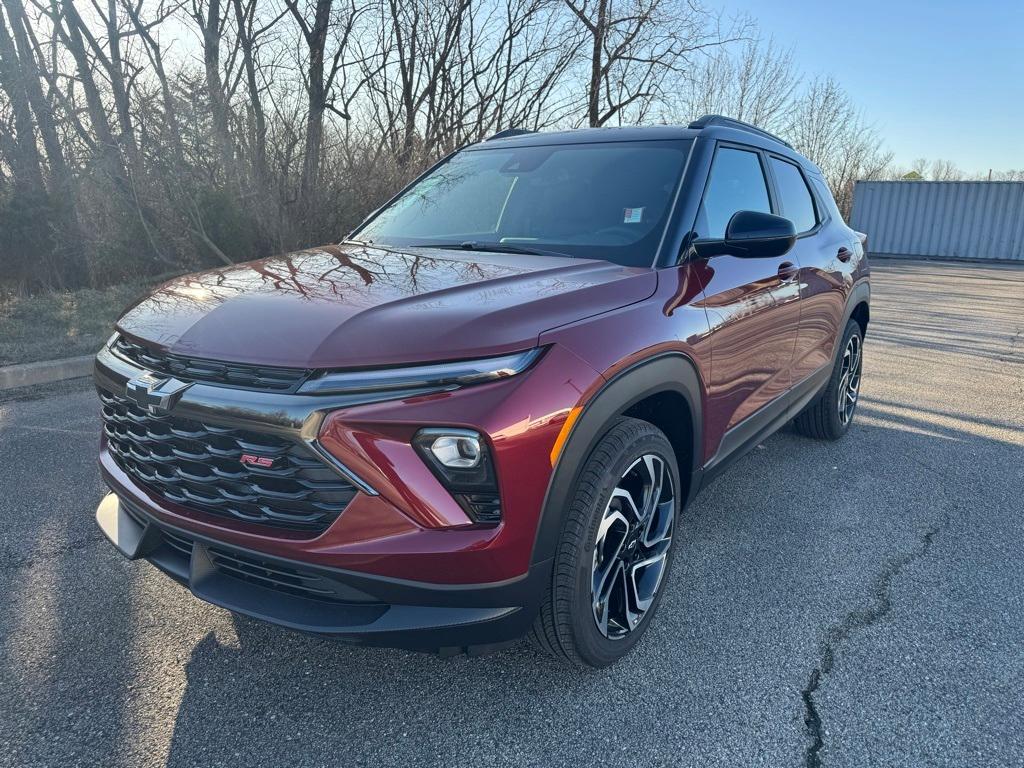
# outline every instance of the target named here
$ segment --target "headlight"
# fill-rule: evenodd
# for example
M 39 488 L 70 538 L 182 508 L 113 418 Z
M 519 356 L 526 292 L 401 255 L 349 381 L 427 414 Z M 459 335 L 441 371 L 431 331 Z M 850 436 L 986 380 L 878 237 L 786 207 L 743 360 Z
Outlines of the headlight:
M 305 394 L 353 394 L 397 390 L 445 390 L 504 378 L 524 372 L 541 354 L 541 348 L 535 348 L 524 352 L 482 359 L 396 368 L 328 372 L 303 384 L 298 392 Z

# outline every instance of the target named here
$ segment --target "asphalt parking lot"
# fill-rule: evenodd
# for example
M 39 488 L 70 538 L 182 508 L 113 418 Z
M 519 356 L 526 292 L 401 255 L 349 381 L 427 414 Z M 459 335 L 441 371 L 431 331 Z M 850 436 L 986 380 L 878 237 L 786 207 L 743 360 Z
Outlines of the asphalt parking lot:
M 95 464 L 99 408 L 87 380 L 0 395 L 0 548 L 0 765 L 204 766 L 449 765 L 1024 766 L 1024 267 L 877 261 L 861 403 L 851 432 L 839 443 L 821 444 L 784 432 L 771 438 L 705 491 L 686 515 L 670 589 L 644 643 L 620 665 L 597 673 L 563 669 L 525 644 L 486 658 L 445 659 L 396 651 L 353 648 L 260 624 L 201 603 L 146 564 L 125 562 L 103 539 L 91 517 L 103 490 Z

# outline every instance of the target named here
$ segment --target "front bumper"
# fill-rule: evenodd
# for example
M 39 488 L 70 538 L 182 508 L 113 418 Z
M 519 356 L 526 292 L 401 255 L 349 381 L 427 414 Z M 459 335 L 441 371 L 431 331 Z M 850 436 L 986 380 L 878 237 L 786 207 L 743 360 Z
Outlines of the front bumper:
M 551 471 L 550 452 L 569 410 L 599 375 L 564 348 L 554 346 L 528 374 L 448 393 L 379 402 L 248 391 L 196 383 L 171 406 L 171 414 L 189 420 L 271 435 L 324 448 L 338 461 L 337 470 L 368 488 L 356 496 L 324 532 L 314 535 L 265 527 L 218 517 L 156 495 L 127 474 L 115 461 L 105 440 L 100 445 L 100 466 L 104 480 L 117 495 L 159 523 L 244 550 L 319 567 L 402 581 L 460 586 L 507 583 L 524 577 L 549 552 L 536 553 L 534 545 Z M 474 525 L 410 444 L 418 429 L 432 427 L 468 427 L 488 436 L 493 447 L 502 501 L 502 522 L 496 526 Z M 144 371 L 104 350 L 97 356 L 95 378 L 100 389 L 123 397 L 129 381 Z
M 110 542 L 128 559 L 145 559 L 205 601 L 251 617 L 301 631 L 332 636 L 346 642 L 449 653 L 480 653 L 499 648 L 521 637 L 530 627 L 550 572 L 550 561 L 535 564 L 524 576 L 505 582 L 481 585 L 425 583 L 382 577 L 290 560 L 235 546 L 160 522 L 140 508 L 110 492 L 96 510 L 97 523 Z

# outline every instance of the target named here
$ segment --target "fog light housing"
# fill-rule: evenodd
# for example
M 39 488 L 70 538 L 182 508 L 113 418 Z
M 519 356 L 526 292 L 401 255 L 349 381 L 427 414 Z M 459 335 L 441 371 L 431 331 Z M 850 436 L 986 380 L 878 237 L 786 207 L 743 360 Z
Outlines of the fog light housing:
M 413 446 L 437 478 L 472 520 L 479 523 L 498 523 L 501 519 L 500 498 L 491 454 L 486 441 L 479 433 L 472 430 L 453 428 L 426 428 L 420 430 L 413 439 Z

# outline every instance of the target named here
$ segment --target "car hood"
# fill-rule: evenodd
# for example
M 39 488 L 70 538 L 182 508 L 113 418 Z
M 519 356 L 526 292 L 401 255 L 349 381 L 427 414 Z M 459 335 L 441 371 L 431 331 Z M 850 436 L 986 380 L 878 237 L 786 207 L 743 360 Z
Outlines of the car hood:
M 653 294 L 658 280 L 654 269 L 624 267 L 601 261 L 553 257 L 420 249 L 396 250 L 370 246 L 347 245 L 322 247 L 178 278 L 167 283 L 128 310 L 117 323 L 118 331 L 176 354 L 266 365 L 315 368 L 400 364 L 501 354 L 535 345 L 541 332 L 639 301 Z

